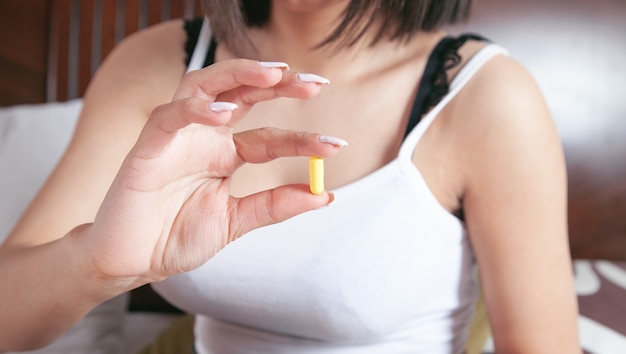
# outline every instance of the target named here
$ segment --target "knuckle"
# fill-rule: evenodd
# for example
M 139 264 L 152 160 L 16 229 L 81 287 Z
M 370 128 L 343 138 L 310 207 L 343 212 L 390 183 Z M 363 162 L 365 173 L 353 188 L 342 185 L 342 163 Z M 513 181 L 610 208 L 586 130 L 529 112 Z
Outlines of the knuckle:
M 302 149 L 304 148 L 301 142 L 306 141 L 309 134 L 305 132 L 296 132 L 294 135 L 294 144 L 295 154 L 299 156 L 305 155 L 305 151 Z
M 265 152 L 266 156 L 270 159 L 274 159 L 279 157 L 276 148 L 275 144 L 272 144 L 275 140 L 278 130 L 277 128 L 269 127 L 264 127 L 259 129 L 258 134 L 259 138 L 265 143 Z
M 278 191 L 276 189 L 272 189 L 268 195 L 266 201 L 266 212 L 270 223 L 276 223 L 280 220 L 277 214 L 276 215 L 275 202 L 277 199 L 275 195 Z
M 161 115 L 166 111 L 169 104 L 160 104 L 153 109 L 150 115 L 150 119 L 154 119 L 156 117 Z
M 195 109 L 195 103 L 193 99 L 191 98 L 186 98 L 179 100 L 179 105 L 182 112 L 186 114 L 194 111 Z
M 202 76 L 201 70 L 195 70 L 189 72 L 184 75 L 180 85 L 180 87 L 198 88 L 200 80 L 203 75 Z
M 256 133 L 259 138 L 264 141 L 268 141 L 272 140 L 275 136 L 277 131 L 277 128 L 271 127 L 262 127 L 258 129 L 257 129 Z

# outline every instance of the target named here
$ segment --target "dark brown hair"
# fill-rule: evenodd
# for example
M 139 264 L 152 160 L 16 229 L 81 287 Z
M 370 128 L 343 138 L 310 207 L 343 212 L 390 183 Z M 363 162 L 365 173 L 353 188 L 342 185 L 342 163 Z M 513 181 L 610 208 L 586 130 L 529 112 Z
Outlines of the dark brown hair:
M 336 44 L 339 48 L 351 46 L 359 40 L 375 20 L 382 19 L 382 24 L 370 45 L 374 45 L 382 39 L 397 40 L 407 40 L 415 33 L 421 31 L 429 31 L 437 29 L 444 25 L 466 20 L 469 15 L 472 0 L 351 0 L 345 9 L 334 31 L 317 46 L 321 47 L 331 44 Z M 271 0 L 203 0 L 205 12 L 210 21 L 213 35 L 217 40 L 225 43 L 238 54 L 246 53 L 254 48 L 247 35 L 247 27 L 261 27 L 269 21 Z

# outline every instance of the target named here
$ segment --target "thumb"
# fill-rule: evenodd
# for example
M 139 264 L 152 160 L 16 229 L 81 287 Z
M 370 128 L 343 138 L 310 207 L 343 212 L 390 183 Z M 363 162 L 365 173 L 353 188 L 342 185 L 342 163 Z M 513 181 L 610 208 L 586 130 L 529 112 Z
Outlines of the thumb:
M 232 239 L 235 239 L 250 231 L 259 227 L 281 222 L 295 216 L 330 204 L 334 199 L 334 194 L 325 191 L 318 195 L 312 194 L 309 189 L 308 185 L 298 184 L 300 185 L 287 185 L 264 191 L 247 196 L 238 200 L 236 207 L 231 215 L 231 219 L 230 230 Z

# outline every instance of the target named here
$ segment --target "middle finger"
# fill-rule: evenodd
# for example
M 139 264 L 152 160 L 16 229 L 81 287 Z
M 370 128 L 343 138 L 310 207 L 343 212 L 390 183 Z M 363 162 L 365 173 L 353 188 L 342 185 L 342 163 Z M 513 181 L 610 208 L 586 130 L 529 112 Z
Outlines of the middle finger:
M 283 74 L 282 80 L 272 87 L 267 88 L 263 88 L 251 86 L 243 86 L 233 90 L 223 93 L 218 96 L 220 101 L 234 102 L 241 107 L 281 97 L 285 97 L 303 99 L 307 99 L 316 96 L 320 92 L 322 84 L 328 84 L 329 80 L 318 75 L 305 73 L 299 73 L 288 71 Z

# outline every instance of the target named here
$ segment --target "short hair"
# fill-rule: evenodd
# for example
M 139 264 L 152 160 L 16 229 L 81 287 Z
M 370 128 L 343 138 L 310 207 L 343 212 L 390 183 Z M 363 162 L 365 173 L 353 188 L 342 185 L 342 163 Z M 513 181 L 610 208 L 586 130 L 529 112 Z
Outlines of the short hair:
M 469 16 L 471 0 L 351 0 L 343 12 L 342 17 L 338 19 L 338 24 L 328 37 L 315 47 L 319 48 L 335 43 L 339 49 L 352 46 L 360 39 L 375 20 L 382 19 L 382 24 L 370 45 L 374 45 L 383 39 L 394 40 L 408 40 L 416 33 L 422 31 L 430 31 L 438 29 L 445 25 L 452 24 L 466 20 Z M 271 0 L 203 0 L 204 10 L 209 19 L 213 35 L 218 41 L 226 43 L 236 54 L 240 55 L 254 51 L 254 47 L 247 35 L 247 29 L 253 27 L 261 27 L 269 21 Z

